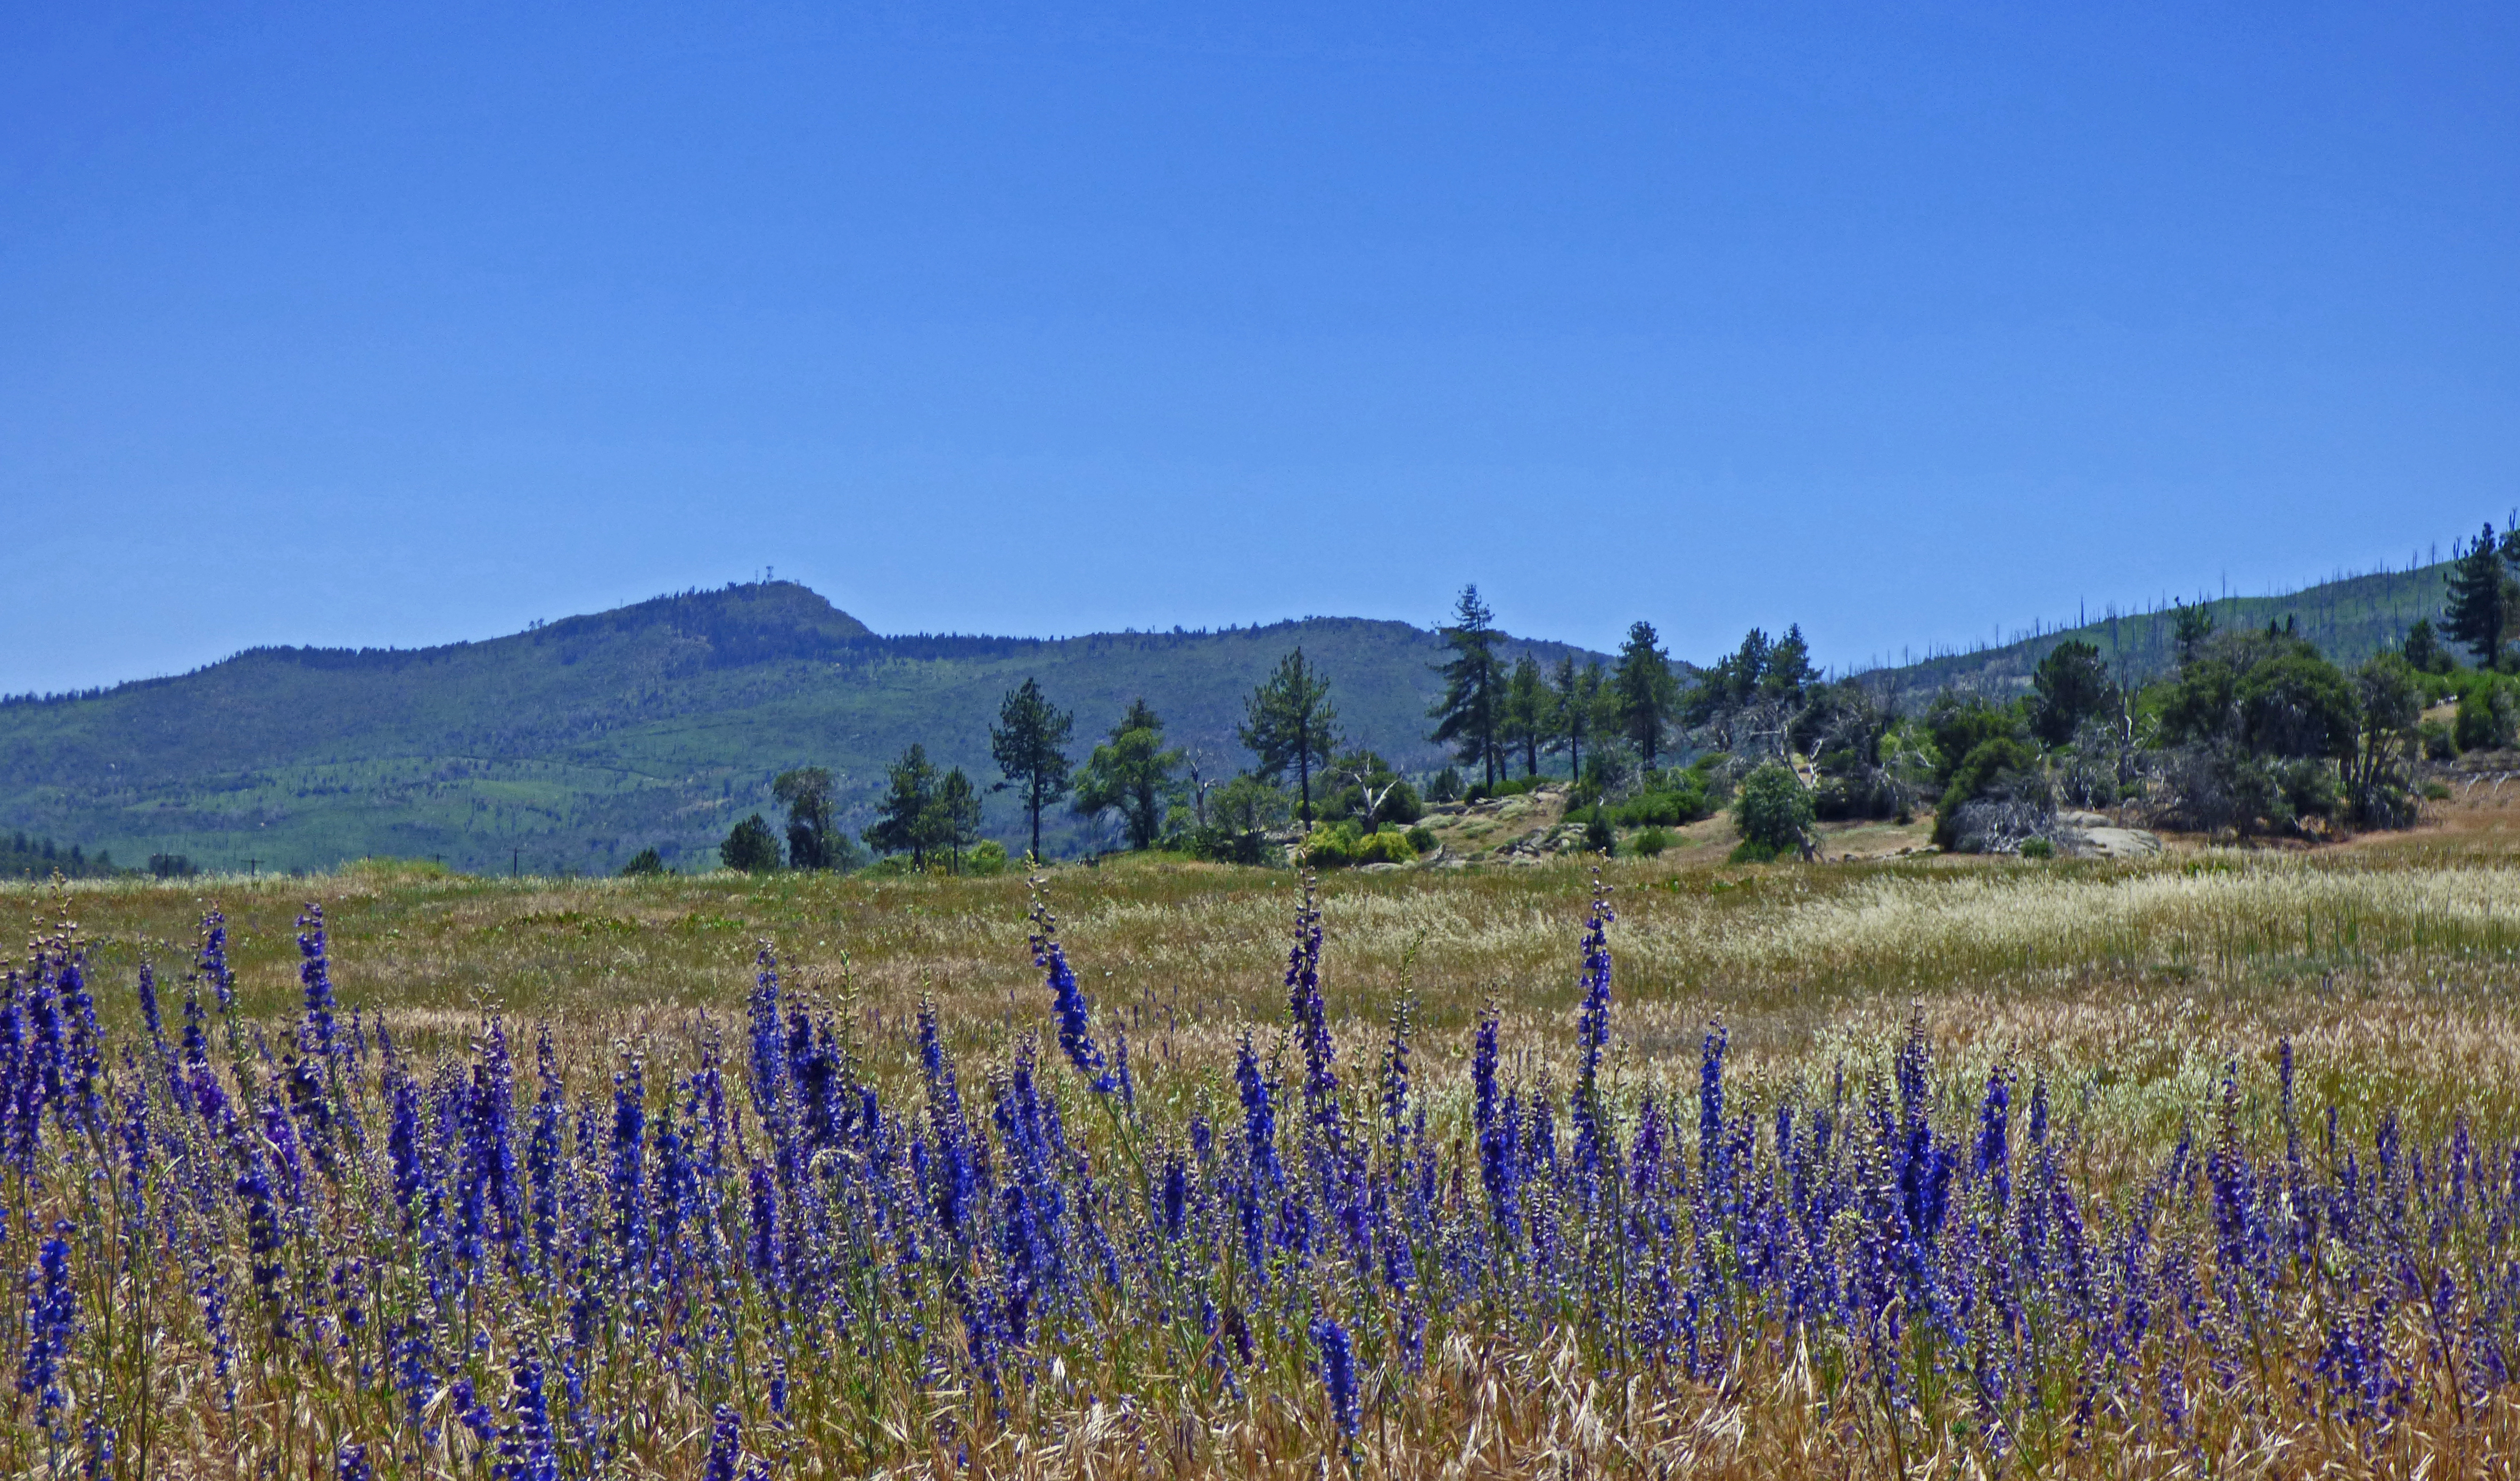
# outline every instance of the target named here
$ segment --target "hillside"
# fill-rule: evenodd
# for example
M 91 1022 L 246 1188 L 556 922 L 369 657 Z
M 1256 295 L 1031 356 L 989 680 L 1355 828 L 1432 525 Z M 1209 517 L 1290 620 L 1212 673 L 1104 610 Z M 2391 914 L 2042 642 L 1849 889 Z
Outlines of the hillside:
M 2398 570 L 2343 577 L 2281 596 L 2227 598 L 2196 603 L 2214 615 L 2218 629 L 2258 628 L 2288 621 L 2338 664 L 2357 665 L 2380 650 L 2398 645 L 2418 618 L 2440 619 L 2450 561 Z M 2133 680 L 2148 680 L 2168 672 L 2176 663 L 2176 616 L 2166 606 L 2140 612 L 2109 613 L 2096 620 L 2019 635 L 2010 643 L 1932 655 L 1918 662 L 1877 670 L 1879 677 L 1910 695 L 1956 687 L 2000 696 L 2026 691 L 2039 661 L 2060 643 L 2076 639 L 2093 644 L 2104 658 Z
M 1345 730 L 1409 770 L 1439 767 L 1442 756 L 1423 740 L 1441 639 L 1405 623 L 1321 617 L 1234 631 L 1102 634 L 1061 640 L 878 635 L 805 587 L 778 581 L 666 597 L 497 639 L 411 651 L 260 648 L 186 675 L 78 696 L 0 704 L 0 827 L 75 839 L 125 860 L 177 851 L 209 869 L 303 870 L 368 854 L 433 857 L 467 870 L 608 871 L 651 843 L 686 867 L 703 864 L 735 819 L 769 806 L 768 781 L 791 765 L 826 764 L 840 778 L 852 828 L 863 824 L 885 764 L 913 740 L 990 785 L 987 727 L 1005 691 L 1030 675 L 1075 715 L 1078 757 L 1143 694 L 1208 775 L 1232 773 L 1250 759 L 1233 738 L 1244 696 L 1297 644 L 1329 677 Z M 987 800 L 990 832 L 1014 837 L 1015 809 L 1004 793 Z M 1506 650 L 1554 662 L 1566 646 L 1514 641 Z M 1058 846 L 1082 846 L 1078 825 L 1057 819 Z

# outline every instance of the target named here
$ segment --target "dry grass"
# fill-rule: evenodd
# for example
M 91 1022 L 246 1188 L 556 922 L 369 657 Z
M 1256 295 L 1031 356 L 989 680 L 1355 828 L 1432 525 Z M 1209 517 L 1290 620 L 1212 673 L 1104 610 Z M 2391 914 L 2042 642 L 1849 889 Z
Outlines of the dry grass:
M 1780 869 L 1615 862 L 1619 1072 L 1632 1084 L 1688 1078 L 1708 1021 L 1729 1024 L 1736 1065 L 1756 1080 L 1819 1076 L 1876 1054 L 1919 1004 L 1944 1062 L 1958 1068 L 2006 1057 L 2048 1069 L 2095 1122 L 2165 1135 L 2205 1100 L 2229 1056 L 2260 1065 L 2289 1036 L 2318 1090 L 2471 1112 L 2482 1128 L 2519 1127 L 2520 1041 L 2505 992 L 2520 946 L 2520 882 L 2506 834 L 2460 828 L 2410 835 L 2397 846 L 2317 854 L 2202 852 L 2147 863 L 1861 864 Z M 1025 948 L 1021 879 L 679 878 L 507 881 L 355 869 L 320 879 L 72 885 L 59 906 L 45 889 L 0 889 L 0 908 L 30 928 L 66 907 L 94 947 L 109 1011 L 129 1011 L 125 985 L 141 960 L 179 973 L 199 911 L 211 902 L 227 911 L 245 1009 L 275 1021 L 295 1010 L 293 917 L 308 900 L 325 905 L 343 1002 L 383 1012 L 400 1033 L 459 1042 L 488 1010 L 572 1025 L 583 1044 L 685 1034 L 700 1010 L 724 1021 L 740 1011 L 758 943 L 769 941 L 807 989 L 851 1000 L 877 1070 L 907 1064 L 910 1021 L 922 994 L 932 995 L 967 1052 L 988 1055 L 1046 1022 L 1048 1007 Z M 1585 867 L 1569 864 L 1328 877 L 1326 997 L 1343 1038 L 1362 1049 L 1405 990 L 1414 993 L 1430 1076 L 1458 1078 L 1477 1009 L 1492 997 L 1506 1011 L 1508 1044 L 1564 1046 L 1573 1010 Z M 1284 873 L 1118 860 L 1102 870 L 1060 869 L 1049 884 L 1087 993 L 1146 1047 L 1149 1074 L 1201 1078 L 1222 1066 L 1244 1024 L 1276 1024 L 1295 878 Z

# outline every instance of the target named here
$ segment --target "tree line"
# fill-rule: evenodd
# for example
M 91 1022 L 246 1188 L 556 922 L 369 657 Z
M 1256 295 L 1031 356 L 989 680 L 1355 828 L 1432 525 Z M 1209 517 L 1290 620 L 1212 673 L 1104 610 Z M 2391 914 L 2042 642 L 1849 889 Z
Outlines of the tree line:
M 1289 828 L 1325 862 L 1405 861 L 1432 842 L 1416 825 L 1427 806 L 1522 790 L 1560 776 L 1591 844 L 1653 852 L 1675 828 L 1731 808 L 1748 859 L 1813 851 L 1819 822 L 1934 815 L 1936 843 L 1953 850 L 2044 852 L 2072 844 L 2072 812 L 2131 803 L 2158 824 L 2238 834 L 2404 826 L 2416 816 L 2421 763 L 2514 743 L 2520 720 L 2520 529 L 2478 536 L 2456 547 L 2442 622 L 2416 621 L 2400 647 L 2345 674 L 2289 626 L 2219 634 L 2207 608 L 2178 606 L 2176 670 L 2146 685 L 2115 673 L 2091 644 L 2069 639 L 2042 658 L 2027 693 L 2010 696 L 1948 690 L 1914 702 L 1878 674 L 1826 679 L 1797 624 L 1776 637 L 1753 627 L 1736 649 L 1690 675 L 1671 659 L 1651 622 L 1635 621 L 1610 662 L 1516 655 L 1476 585 L 1463 586 L 1445 624 L 1429 736 L 1451 764 L 1414 780 L 1341 732 L 1330 679 L 1296 647 L 1247 696 L 1236 734 L 1251 764 L 1225 776 L 1167 739 L 1165 721 L 1142 696 L 1079 759 L 1073 721 L 1030 677 L 1005 695 L 990 734 L 994 792 L 1011 792 L 1023 817 L 1029 858 L 1042 857 L 1044 819 L 1062 808 L 1096 826 L 1115 825 L 1121 843 L 1256 864 Z M 1005 847 L 981 835 L 982 787 L 960 767 L 940 768 L 914 742 L 889 766 L 874 823 L 852 838 L 835 825 L 832 774 L 817 766 L 782 773 L 772 790 L 787 809 L 785 868 L 855 869 L 871 854 L 912 871 L 994 872 L 1010 863 Z M 738 825 L 719 852 L 737 870 L 782 868 L 781 834 L 757 813 Z M 2455 719 L 2427 721 L 2424 711 L 2455 699 Z

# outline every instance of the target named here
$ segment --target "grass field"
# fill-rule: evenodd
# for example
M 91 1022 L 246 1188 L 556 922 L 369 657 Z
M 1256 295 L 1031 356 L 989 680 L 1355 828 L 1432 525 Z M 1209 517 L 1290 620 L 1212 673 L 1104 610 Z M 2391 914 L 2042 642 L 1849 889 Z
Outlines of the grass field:
M 43 1220 L 60 1215 L 83 1311 L 61 1405 L 16 1397 L 7 1460 L 74 1473 L 115 1433 L 111 1474 L 702 1475 L 759 1462 L 773 1474 L 1866 1474 L 2467 1473 L 2505 1465 L 2520 1418 L 2499 1366 L 2510 1328 L 2520 1046 L 2510 995 L 2520 937 L 2520 875 L 2490 798 L 2405 838 L 2314 854 L 2180 849 L 2145 864 L 1921 861 L 1773 868 L 1612 862 L 1608 1034 L 1587 1077 L 1586 865 L 1337 875 L 1321 883 L 1320 1031 L 1336 1049 L 1319 1121 L 1306 1018 L 1287 1010 L 1296 876 L 1148 859 L 1055 871 L 1045 887 L 1102 1051 L 1127 1037 L 1135 1106 L 1124 1114 L 1064 1062 L 1018 879 L 493 880 L 383 866 L 308 878 L 0 889 L 0 908 L 31 938 L 76 922 L 117 1105 L 158 1095 L 157 1180 L 116 1202 L 110 1109 L 81 1137 L 72 1092 L 49 1144 L 11 1164 L 8 1259 L 31 1274 L 0 1342 L 40 1358 Z M 774 1223 L 801 1247 L 818 1203 L 745 1205 L 742 1157 L 765 1179 L 783 1111 L 738 1093 L 764 944 L 791 1007 L 832 1015 L 836 1073 L 880 1100 L 924 1160 L 954 1145 L 917 1026 L 928 999 L 1001 1197 L 1021 1189 L 1027 1095 L 1064 1115 L 1045 1190 L 1076 1250 L 1106 1239 L 1110 1271 L 1045 1284 L 1022 1345 L 977 1319 L 1037 1278 L 1007 1224 L 966 1249 L 931 1162 L 865 1151 L 858 1232 L 823 1234 L 865 1271 L 810 1303 L 798 1279 L 647 1249 L 608 1206 L 626 1064 L 693 1145 L 721 1062 L 730 1153 L 702 1227 L 737 1251 Z M 533 1029 L 549 1026 L 569 1137 L 552 1218 L 587 1240 L 574 1270 L 430 1244 L 430 1209 L 468 1207 L 467 1107 L 509 1073 L 481 1037 L 489 1013 L 507 1023 L 521 1147 Z M 210 1071 L 266 1130 L 216 1133 L 187 1090 L 155 1091 L 133 980 L 151 963 L 171 1021 L 207 908 L 224 911 L 239 1027 Z M 332 1111 L 278 1096 L 311 1040 L 296 920 L 319 904 L 343 1034 L 389 1028 L 399 1058 L 343 1055 Z M 1245 1031 L 1283 1128 L 1285 1210 L 1317 1195 L 1324 1229 L 1236 1243 L 1260 1175 L 1191 1146 L 1248 1125 Z M 1549 1106 L 1559 1154 L 1523 1177 L 1521 1212 L 1500 1213 L 1472 1050 L 1493 1004 L 1499 1089 Z M 1798 1317 L 1801 1286 L 1751 1257 L 1759 1209 L 1809 1183 L 1843 1189 L 1790 1243 L 1844 1293 Z M 245 1185 L 329 1116 L 360 1124 L 264 1240 Z M 202 1297 L 134 1274 L 219 1232 L 229 1249 L 207 1256 L 247 1334 L 225 1380 Z M 2036 1165 L 2108 1253 L 2077 1318 L 2030 1191 Z M 1925 1271 L 1868 1309 L 1855 1296 L 1876 1196 Z M 1410 1003 L 1413 1131 L 1376 1113 L 1390 1015 Z M 1955 1181 L 1941 1245 L 1894 1189 L 1933 1173 L 1920 1134 Z M 437 1110 L 441 1158 L 386 1151 L 397 1094 Z M 574 1417 L 528 1422 L 527 1372 L 592 1389 Z M 1999 1170 L 1983 1154 L 1992 1085 L 2013 1107 Z M 1606 1126 L 1609 1173 L 1584 1171 L 1583 1107 Z M 1411 1250 L 1418 1275 L 1377 1279 L 1367 1248 Z M 400 1377 L 388 1326 L 434 1356 Z M 192 1157 L 240 1190 L 182 1191 Z M 1727 1035 L 1711 1122 L 1708 1033 Z M 12 1009 L 8 1070 L 33 1061 Z M 1688 1156 L 1656 1162 L 1660 1115 Z M 1167 1224 L 1172 1167 L 1193 1211 Z M 2034 1089 L 2053 1131 L 2024 1135 Z

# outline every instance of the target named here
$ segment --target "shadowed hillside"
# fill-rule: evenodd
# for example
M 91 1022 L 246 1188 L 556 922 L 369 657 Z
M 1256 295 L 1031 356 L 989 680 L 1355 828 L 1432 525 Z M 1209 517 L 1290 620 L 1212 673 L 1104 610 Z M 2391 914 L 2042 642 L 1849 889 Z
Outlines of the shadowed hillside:
M 1424 739 L 1441 639 L 1405 623 L 1326 617 L 1225 632 L 1117 633 L 1058 640 L 878 635 L 805 587 L 779 581 L 666 597 L 497 639 L 420 650 L 255 649 L 190 674 L 64 698 L 11 700 L 0 708 L 0 826 L 76 838 L 125 859 L 180 851 L 206 868 L 308 869 L 366 854 L 440 858 L 460 868 L 608 871 L 650 843 L 684 865 L 702 865 L 735 819 L 769 806 L 769 779 L 792 765 L 826 764 L 839 776 L 852 829 L 864 823 L 884 764 L 915 740 L 985 787 L 995 781 L 986 733 L 1004 692 L 1030 675 L 1075 715 L 1078 758 L 1143 694 L 1207 776 L 1229 775 L 1250 761 L 1233 737 L 1245 695 L 1298 643 L 1329 678 L 1345 730 L 1406 769 L 1442 764 Z M 1015 811 L 1003 793 L 987 801 L 989 830 L 1012 838 Z M 1508 643 L 1552 663 L 1565 645 Z M 1058 843 L 1083 842 L 1062 814 Z

